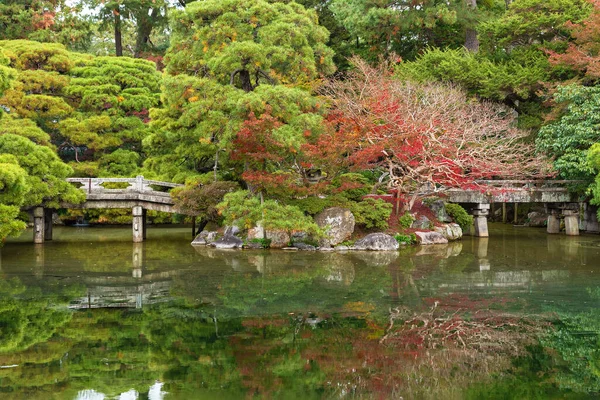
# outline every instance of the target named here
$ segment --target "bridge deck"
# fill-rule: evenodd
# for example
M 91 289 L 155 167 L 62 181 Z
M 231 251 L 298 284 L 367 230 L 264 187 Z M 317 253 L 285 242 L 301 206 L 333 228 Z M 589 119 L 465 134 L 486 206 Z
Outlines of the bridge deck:
M 567 187 L 574 184 L 581 183 L 580 181 L 553 180 L 513 180 L 505 181 L 481 181 L 477 183 L 481 186 L 479 190 L 449 189 L 443 192 L 448 196 L 448 201 L 455 203 L 506 203 L 566 203 L 577 202 L 576 196 L 570 193 Z
M 106 208 L 132 208 L 136 206 L 140 206 L 147 210 L 151 210 L 167 212 L 178 212 L 170 195 L 169 190 L 175 187 L 179 187 L 184 185 L 144 179 L 142 175 L 135 178 L 68 178 L 67 181 L 75 184 L 79 184 L 81 189 L 86 193 L 86 201 L 81 204 L 73 204 L 63 203 L 62 206 L 66 208 L 81 209 Z M 107 187 L 103 186 L 108 183 Z

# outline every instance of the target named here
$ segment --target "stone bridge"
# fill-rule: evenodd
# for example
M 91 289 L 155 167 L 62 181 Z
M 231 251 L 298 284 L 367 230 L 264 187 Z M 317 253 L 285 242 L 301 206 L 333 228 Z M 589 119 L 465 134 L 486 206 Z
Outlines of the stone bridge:
M 474 217 L 475 236 L 488 237 L 487 219 L 491 205 L 499 203 L 505 207 L 505 203 L 515 203 L 515 219 L 517 203 L 540 203 L 544 205 L 549 214 L 547 224 L 547 233 L 559 233 L 560 227 L 560 217 L 564 218 L 566 235 L 579 235 L 579 213 L 581 205 L 575 195 L 569 192 L 569 186 L 581 183 L 581 181 L 555 180 L 494 180 L 490 181 L 480 181 L 476 183 L 481 187 L 477 190 L 449 189 L 443 191 L 449 202 L 463 204 L 467 210 L 471 210 Z
M 60 208 L 75 209 L 107 209 L 111 208 L 126 209 L 132 209 L 133 221 L 132 225 L 134 242 L 142 242 L 146 237 L 146 211 L 151 210 L 172 213 L 179 212 L 175 206 L 169 192 L 173 188 L 184 185 L 145 179 L 142 175 L 135 178 L 68 178 L 67 181 L 79 186 L 86 195 L 85 203 L 77 204 L 62 203 Z M 34 243 L 43 243 L 47 240 L 52 240 L 52 210 L 36 206 L 33 210 L 34 222 Z

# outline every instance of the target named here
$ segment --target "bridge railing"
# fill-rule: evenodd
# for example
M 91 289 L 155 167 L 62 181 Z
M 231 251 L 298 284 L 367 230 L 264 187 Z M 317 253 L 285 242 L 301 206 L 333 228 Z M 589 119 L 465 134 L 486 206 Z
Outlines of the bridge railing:
M 575 180 L 482 180 L 475 182 L 485 188 L 491 188 L 503 190 L 512 190 L 519 191 L 523 190 L 532 191 L 538 190 L 549 191 L 559 191 L 564 192 L 568 191 L 569 186 L 585 183 L 585 181 Z
M 66 178 L 67 182 L 76 184 L 80 184 L 80 188 L 88 194 L 100 193 L 129 193 L 133 192 L 140 193 L 145 193 L 161 195 L 169 195 L 168 190 L 177 187 L 184 186 L 175 183 L 144 179 L 142 175 L 135 178 Z M 107 188 L 103 186 L 106 183 L 123 184 L 123 187 L 115 188 Z M 153 186 L 165 189 L 164 191 L 154 189 Z

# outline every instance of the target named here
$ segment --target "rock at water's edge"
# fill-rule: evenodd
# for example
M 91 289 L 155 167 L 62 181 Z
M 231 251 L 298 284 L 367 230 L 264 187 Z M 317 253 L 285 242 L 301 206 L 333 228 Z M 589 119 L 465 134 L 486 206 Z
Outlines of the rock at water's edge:
M 384 233 L 372 233 L 357 241 L 355 243 L 353 247 L 356 250 L 388 251 L 398 250 L 399 244 L 395 238 L 391 236 Z
M 438 232 L 415 232 L 415 236 L 416 235 L 421 245 L 440 244 L 447 244 L 448 240 L 443 235 Z
M 320 244 L 323 247 L 334 246 L 350 238 L 354 231 L 355 223 L 355 218 L 351 211 L 347 209 L 339 207 L 333 207 L 324 210 L 315 217 L 315 222 L 320 228 L 327 229 L 327 238 L 322 240 Z
M 463 235 L 463 231 L 459 225 L 455 223 L 450 223 L 439 227 L 435 227 L 434 231 L 439 233 L 443 236 L 450 241 L 461 239 Z
M 233 236 L 229 235 L 221 238 L 210 244 L 212 246 L 218 249 L 229 249 L 242 248 L 243 246 L 243 242 L 240 238 Z

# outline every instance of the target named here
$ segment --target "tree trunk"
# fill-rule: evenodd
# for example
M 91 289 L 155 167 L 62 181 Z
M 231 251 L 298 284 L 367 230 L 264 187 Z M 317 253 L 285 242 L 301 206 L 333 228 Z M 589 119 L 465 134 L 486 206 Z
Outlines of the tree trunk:
M 479 48 L 479 41 L 477 37 L 477 31 L 473 28 L 468 27 L 466 30 L 465 44 L 465 48 L 469 51 L 474 53 L 478 52 Z M 477 0 L 466 0 L 468 8 L 471 8 L 473 11 L 477 9 Z
M 194 237 L 201 233 L 209 222 L 208 219 L 204 218 L 201 218 L 197 226 L 196 233 L 195 231 Z
M 152 9 L 151 13 L 149 13 L 150 9 L 148 8 L 145 9 L 136 16 L 137 23 L 136 42 L 134 52 L 134 57 L 139 58 L 144 51 L 148 49 L 148 45 L 151 44 L 150 38 L 153 28 L 153 21 L 155 21 L 159 15 L 160 11 L 158 7 Z
M 252 92 L 254 88 L 251 82 L 251 79 L 249 71 L 245 70 L 241 70 L 239 73 L 241 84 L 242 89 L 246 92 Z
M 114 33 L 115 39 L 115 48 L 116 56 L 120 58 L 123 54 L 122 39 L 121 25 L 121 21 L 119 9 L 115 9 L 114 8 L 113 13 L 115 17 Z

